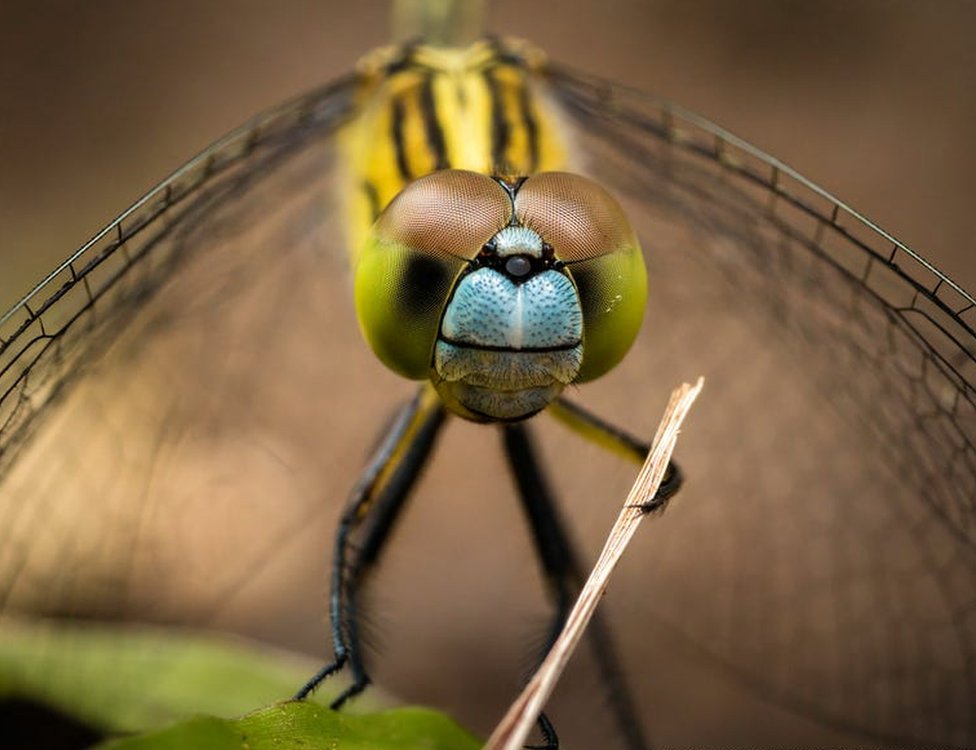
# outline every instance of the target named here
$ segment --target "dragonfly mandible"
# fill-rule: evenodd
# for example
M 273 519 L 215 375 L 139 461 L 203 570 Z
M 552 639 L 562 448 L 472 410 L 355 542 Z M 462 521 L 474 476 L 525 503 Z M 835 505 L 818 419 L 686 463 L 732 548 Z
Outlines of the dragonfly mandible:
M 575 168 L 616 196 L 641 241 L 650 278 L 646 321 L 631 352 L 612 373 L 569 394 L 638 435 L 641 402 L 692 372 L 705 372 L 710 390 L 680 455 L 687 479 L 679 506 L 655 521 L 654 540 L 616 584 L 620 649 L 650 730 L 664 741 L 695 736 L 673 711 L 652 710 L 678 695 L 724 738 L 805 738 L 813 723 L 886 741 L 970 744 L 974 731 L 972 499 L 974 495 L 971 298 L 901 244 L 779 162 L 681 108 L 577 73 L 540 56 L 531 69 L 530 84 L 547 98 L 580 159 Z M 327 176 L 339 170 L 341 132 L 359 113 L 360 75 L 353 75 L 256 119 L 209 149 L 121 216 L 3 319 L 0 485 L 5 541 L 0 577 L 4 612 L 210 623 L 321 651 L 320 610 L 331 528 L 380 423 L 411 389 L 379 364 L 358 335 L 344 252 L 346 223 Z M 489 522 L 510 530 L 516 522 L 499 500 L 512 493 L 489 431 L 454 420 L 399 532 L 406 549 L 435 544 L 429 529 L 441 526 L 448 560 L 471 560 L 474 532 Z M 428 615 L 464 647 L 519 630 L 511 615 L 491 618 L 492 606 L 531 607 L 515 585 L 533 563 L 529 551 L 504 546 L 482 565 L 475 598 L 439 570 L 446 594 Z M 615 461 L 561 433 L 543 414 L 535 419 L 545 460 L 559 467 L 552 480 L 578 532 L 594 523 L 593 497 L 617 496 L 628 475 Z M 376 584 L 410 592 L 421 565 L 397 552 L 398 538 Z M 408 620 L 387 658 L 433 625 Z M 477 622 L 452 626 L 460 600 Z M 514 671 L 488 664 L 488 681 Z

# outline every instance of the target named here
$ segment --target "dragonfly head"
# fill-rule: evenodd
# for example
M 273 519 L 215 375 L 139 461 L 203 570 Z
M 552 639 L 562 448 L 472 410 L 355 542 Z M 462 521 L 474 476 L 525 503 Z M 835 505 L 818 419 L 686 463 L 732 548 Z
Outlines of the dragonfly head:
M 614 367 L 625 355 L 640 329 L 646 298 L 646 275 L 641 250 L 628 220 L 616 200 L 591 180 L 574 174 L 551 172 L 511 181 L 460 170 L 442 170 L 412 182 L 387 206 L 373 227 L 359 257 L 355 275 L 356 306 L 363 334 L 380 360 L 396 372 L 413 379 L 430 379 L 451 411 L 474 421 L 516 421 L 545 409 L 568 384 L 592 380 Z

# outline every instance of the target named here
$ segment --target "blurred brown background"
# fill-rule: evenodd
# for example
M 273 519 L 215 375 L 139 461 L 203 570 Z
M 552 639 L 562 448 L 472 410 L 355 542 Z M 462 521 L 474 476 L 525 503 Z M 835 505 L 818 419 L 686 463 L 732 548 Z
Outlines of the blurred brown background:
M 664 95 L 713 119 L 799 169 L 927 257 L 968 289 L 976 288 L 976 264 L 971 249 L 976 172 L 976 3 L 950 0 L 928 3 L 900 0 L 802 2 L 791 0 L 611 0 L 607 2 L 494 0 L 489 22 L 493 30 L 530 37 L 563 62 Z M 251 114 L 348 69 L 361 53 L 387 40 L 387 2 L 216 0 L 205 3 L 48 0 L 40 3 L 7 2 L 0 11 L 0 306 L 4 308 L 92 233 L 182 161 Z

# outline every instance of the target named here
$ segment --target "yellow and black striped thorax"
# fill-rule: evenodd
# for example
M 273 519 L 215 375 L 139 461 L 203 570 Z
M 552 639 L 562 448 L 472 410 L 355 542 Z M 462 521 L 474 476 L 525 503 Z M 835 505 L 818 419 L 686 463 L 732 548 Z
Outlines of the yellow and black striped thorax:
M 568 169 L 567 146 L 549 102 L 531 79 L 543 59 L 540 52 L 520 43 L 484 40 L 462 49 L 413 46 L 383 49 L 372 54 L 361 62 L 362 85 L 359 94 L 359 114 L 343 133 L 342 145 L 347 177 L 342 191 L 346 197 L 350 247 L 355 257 L 365 232 L 389 203 L 407 184 L 429 173 L 444 169 L 461 169 L 505 177 L 524 177 L 538 172 Z

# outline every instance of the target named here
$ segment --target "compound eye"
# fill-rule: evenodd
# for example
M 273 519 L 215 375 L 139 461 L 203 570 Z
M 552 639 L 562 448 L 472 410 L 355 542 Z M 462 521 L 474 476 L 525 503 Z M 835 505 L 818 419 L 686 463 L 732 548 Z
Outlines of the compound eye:
M 646 303 L 647 281 L 641 248 L 626 214 L 614 197 L 592 180 L 575 174 L 552 172 L 532 176 L 523 183 L 516 194 L 515 211 L 520 222 L 536 231 L 553 250 L 556 259 L 563 262 L 576 285 L 583 314 L 584 328 L 583 360 L 577 382 L 592 380 L 614 367 L 628 351 L 639 331 Z
M 616 199 L 597 183 L 583 176 L 568 173 L 550 172 L 531 176 L 520 186 L 515 201 L 515 212 L 520 221 L 538 232 L 553 249 L 560 260 L 571 263 L 615 252 L 622 248 L 637 245 L 636 239 L 628 218 Z
M 404 188 L 381 214 L 373 228 L 373 233 L 384 242 L 395 243 L 429 255 L 446 255 L 467 259 L 474 258 L 489 239 L 509 222 L 512 212 L 512 203 L 507 193 L 497 182 L 483 174 L 461 170 L 443 170 L 418 179 Z
M 381 214 L 368 234 L 355 268 L 355 301 L 361 329 L 376 354 L 388 367 L 409 378 L 421 379 L 427 376 L 441 316 L 458 275 L 492 237 L 511 220 L 512 202 L 503 188 L 488 176 L 461 170 L 443 170 L 416 180 L 401 191 Z

